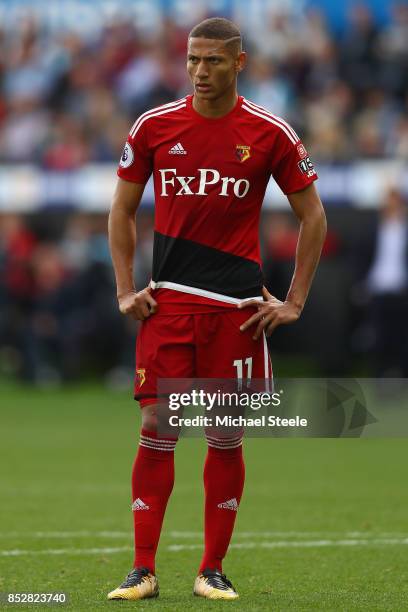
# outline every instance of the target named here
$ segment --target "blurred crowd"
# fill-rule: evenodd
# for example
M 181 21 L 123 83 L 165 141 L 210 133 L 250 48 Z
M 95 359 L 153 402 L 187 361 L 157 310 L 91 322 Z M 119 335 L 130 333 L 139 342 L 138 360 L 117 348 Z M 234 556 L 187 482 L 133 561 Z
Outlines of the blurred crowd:
M 39 385 L 58 384 L 85 376 L 104 376 L 108 385 L 128 387 L 133 376 L 134 346 L 138 324 L 118 313 L 115 285 L 106 234 L 106 215 L 87 215 L 75 213 L 23 216 L 10 213 L 1 217 L 0 230 L 0 375 L 14 375 Z M 379 214 L 375 211 L 337 210 L 329 211 L 329 229 L 318 271 L 304 313 L 296 325 L 278 328 L 272 336 L 270 345 L 277 375 L 377 376 L 408 377 L 408 230 L 407 205 L 399 191 L 391 188 Z M 292 275 L 299 226 L 292 213 L 267 212 L 262 215 L 261 231 L 265 281 L 271 293 L 284 300 Z M 149 284 L 151 268 L 153 213 L 142 210 L 138 217 L 138 244 L 134 278 L 139 289 Z M 291 369 L 282 368 L 284 355 L 290 357 Z M 303 364 L 296 370 L 296 357 Z
M 49 170 L 69 172 L 89 162 L 118 161 L 129 129 L 136 117 L 147 109 L 189 93 L 185 67 L 187 33 L 168 17 L 155 32 L 143 33 L 132 23 L 116 19 L 97 32 L 49 31 L 33 18 L 25 17 L 16 29 L 0 30 L 0 164 L 32 163 Z M 276 11 L 257 28 L 251 30 L 241 23 L 245 48 L 249 53 L 248 67 L 240 77 L 240 93 L 289 120 L 300 133 L 316 161 L 341 164 L 358 159 L 408 160 L 408 2 L 395 2 L 388 23 L 377 23 L 364 3 L 351 3 L 347 25 L 340 35 L 330 31 L 322 14 L 316 11 L 294 14 Z M 130 384 L 137 324 L 119 315 L 106 233 L 106 215 L 49 210 L 28 216 L 11 212 L 0 214 L 0 375 L 14 375 L 37 384 L 58 384 L 87 375 L 103 374 L 110 385 Z M 329 209 L 329 231 L 313 288 L 302 318 L 296 325 L 276 330 L 271 341 L 272 355 L 288 355 L 295 365 L 294 355 L 304 357 L 315 366 L 314 375 L 408 376 L 408 229 L 405 203 L 399 190 L 390 188 L 381 210 Z M 294 215 L 278 212 L 264 212 L 261 225 L 266 286 L 283 300 L 292 275 L 298 228 Z M 141 210 L 138 220 L 138 249 L 135 273 L 138 289 L 149 282 L 152 247 L 152 210 Z M 303 366 L 284 374 L 306 374 Z
M 55 384 L 97 374 L 111 376 L 113 384 L 129 383 L 134 357 L 135 326 L 117 311 L 116 290 L 106 233 L 107 223 L 106 215 L 60 214 L 36 215 L 29 217 L 9 213 L 1 216 L 0 229 L 0 375 L 16 375 L 26 381 L 41 384 Z M 140 219 L 139 227 L 140 247 L 136 275 L 143 283 L 147 282 L 149 272 L 151 231 L 147 232 L 144 239 L 144 222 Z M 144 255 L 144 250 L 149 250 L 148 255 Z
M 188 34 L 167 17 L 156 33 L 143 34 L 134 24 L 118 20 L 111 22 L 97 34 L 83 35 L 69 31 L 48 32 L 34 18 L 21 20 L 18 30 L 0 31 L 0 163 L 31 162 L 52 170 L 70 170 L 88 162 L 117 161 L 130 126 L 138 115 L 147 109 L 185 95 L 190 90 L 185 71 L 186 39 Z M 312 9 L 301 16 L 277 11 L 255 30 L 249 30 L 241 23 L 245 46 L 249 54 L 249 64 L 240 81 L 240 92 L 278 115 L 283 115 L 302 134 L 316 161 L 343 162 L 357 157 L 370 158 L 391 157 L 408 159 L 408 4 L 396 1 L 391 12 L 391 21 L 385 25 L 375 21 L 369 9 L 363 3 L 352 3 L 347 26 L 340 36 L 330 31 L 322 14 Z

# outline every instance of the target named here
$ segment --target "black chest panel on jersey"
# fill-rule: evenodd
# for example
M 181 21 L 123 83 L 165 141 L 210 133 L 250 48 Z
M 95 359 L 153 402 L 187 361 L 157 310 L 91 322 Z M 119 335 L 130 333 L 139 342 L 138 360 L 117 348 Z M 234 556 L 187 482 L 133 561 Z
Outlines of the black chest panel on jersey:
M 181 238 L 170 237 L 155 231 L 154 236 L 153 261 L 153 272 L 152 277 L 154 282 L 170 282 L 239 299 L 244 299 L 262 295 L 263 277 L 260 265 L 254 261 L 200 244 L 194 241 Z

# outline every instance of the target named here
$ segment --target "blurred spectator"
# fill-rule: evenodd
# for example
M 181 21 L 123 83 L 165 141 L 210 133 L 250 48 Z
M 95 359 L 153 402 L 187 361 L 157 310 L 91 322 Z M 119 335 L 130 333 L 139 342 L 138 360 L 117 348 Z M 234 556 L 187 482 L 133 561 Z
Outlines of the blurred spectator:
M 16 214 L 10 213 L 2 215 L 0 226 L 0 241 L 1 287 L 4 291 L 8 299 L 19 302 L 25 302 L 29 300 L 33 287 L 33 281 L 31 267 L 31 259 L 36 247 L 37 241 L 34 235 L 25 225 L 22 217 Z
M 312 152 L 313 158 L 318 161 L 335 162 L 350 160 L 354 155 L 349 128 L 345 127 L 351 119 L 353 108 L 352 94 L 348 85 L 341 81 L 334 80 L 318 95 L 310 95 L 304 109 L 307 123 L 309 127 L 309 136 L 306 142 Z
M 244 90 L 245 96 L 250 99 L 256 100 L 258 104 L 269 109 L 274 109 L 274 113 L 281 115 L 287 111 L 290 99 L 291 92 L 291 88 L 289 80 L 278 74 L 276 68 L 271 60 L 266 57 L 259 56 L 255 56 L 250 60 L 248 68 L 251 78 L 246 83 Z
M 378 56 L 377 49 L 379 32 L 370 9 L 364 4 L 360 2 L 356 2 L 351 5 L 349 26 L 340 47 L 341 59 L 341 68 L 342 74 L 356 93 L 358 93 L 374 86 L 377 80 L 378 74 Z
M 383 67 L 381 75 L 381 84 L 385 90 L 402 96 L 407 89 L 408 53 L 408 5 L 403 2 L 397 2 L 392 5 L 393 20 L 380 32 L 379 39 L 379 47 L 378 51 L 383 59 Z
M 32 271 L 32 257 L 37 246 L 37 240 L 33 233 L 26 227 L 22 218 L 14 214 L 6 214 L 1 216 L 0 229 L 0 307 L 1 311 L 0 322 L 0 363 L 3 370 L 10 372 L 18 371 L 26 378 L 29 367 L 23 357 L 25 342 L 25 323 L 32 306 L 34 282 Z
M 406 205 L 399 191 L 391 189 L 388 194 L 379 219 L 372 261 L 366 281 L 367 289 L 371 297 L 370 310 L 375 339 L 374 352 L 376 364 L 376 376 L 408 377 L 408 323 L 407 319 L 408 303 L 408 225 Z
M 348 280 L 345 271 L 345 262 L 340 258 L 341 250 L 340 239 L 333 229 L 329 229 L 323 248 L 316 279 L 301 318 L 296 325 L 278 329 L 274 332 L 269 341 L 272 354 L 279 353 L 304 356 L 317 367 L 320 375 L 343 375 L 347 373 L 347 345 L 344 331 L 347 325 L 347 303 L 338 296 L 347 295 L 346 286 Z M 285 299 L 293 274 L 299 227 L 292 214 L 272 213 L 264 217 L 262 225 L 262 234 L 264 245 L 263 271 L 268 289 L 281 300 Z M 279 368 L 279 358 L 275 367 Z

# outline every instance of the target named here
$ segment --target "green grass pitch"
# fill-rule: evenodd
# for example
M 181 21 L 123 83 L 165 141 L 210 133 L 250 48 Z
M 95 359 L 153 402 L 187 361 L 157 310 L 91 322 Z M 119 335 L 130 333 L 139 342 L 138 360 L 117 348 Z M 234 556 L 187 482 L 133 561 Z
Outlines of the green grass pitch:
M 108 392 L 105 388 L 89 385 L 54 391 L 35 390 L 4 385 L 0 387 L 1 451 L 0 474 L 0 591 L 33 592 L 67 592 L 71 600 L 64 608 L 76 610 L 124 609 L 184 611 L 217 609 L 225 607 L 248 611 L 256 610 L 393 611 L 408 610 L 407 440 L 403 439 L 251 439 L 245 445 L 247 472 L 246 488 L 237 520 L 233 543 L 223 567 L 242 597 L 234 602 L 210 602 L 192 597 L 192 586 L 201 554 L 203 514 L 202 467 L 206 444 L 200 439 L 181 439 L 176 451 L 176 485 L 168 508 L 157 564 L 161 591 L 159 599 L 139 602 L 107 602 L 106 593 L 119 584 L 132 565 L 132 540 L 130 502 L 130 472 L 138 440 L 139 410 L 128 394 Z M 7 607 L 7 609 L 50 609 L 36 605 Z

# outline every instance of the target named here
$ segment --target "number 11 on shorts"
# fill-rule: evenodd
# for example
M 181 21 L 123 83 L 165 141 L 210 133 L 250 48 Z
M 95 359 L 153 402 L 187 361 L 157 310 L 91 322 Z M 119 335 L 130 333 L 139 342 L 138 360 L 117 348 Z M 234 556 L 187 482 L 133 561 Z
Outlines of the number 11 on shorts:
M 240 387 L 242 386 L 242 382 L 244 378 L 244 364 L 246 367 L 246 386 L 250 386 L 252 374 L 252 357 L 246 357 L 245 361 L 241 359 L 237 360 L 234 360 L 233 365 L 237 371 L 237 378 L 240 382 Z

